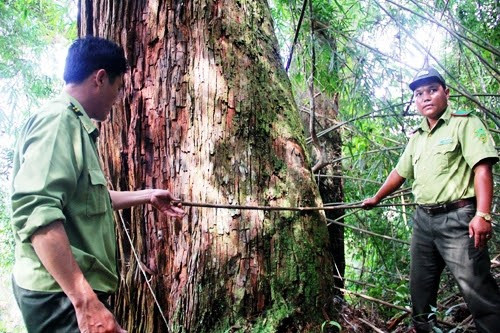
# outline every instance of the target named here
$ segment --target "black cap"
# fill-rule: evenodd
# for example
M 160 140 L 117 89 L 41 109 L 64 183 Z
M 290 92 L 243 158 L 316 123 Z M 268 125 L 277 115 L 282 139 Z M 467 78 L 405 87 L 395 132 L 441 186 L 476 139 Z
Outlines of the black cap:
M 446 86 L 445 80 L 437 70 L 431 67 L 429 67 L 419 71 L 413 80 L 409 85 L 410 88 L 413 92 L 419 86 L 424 83 L 433 82 L 439 82 Z

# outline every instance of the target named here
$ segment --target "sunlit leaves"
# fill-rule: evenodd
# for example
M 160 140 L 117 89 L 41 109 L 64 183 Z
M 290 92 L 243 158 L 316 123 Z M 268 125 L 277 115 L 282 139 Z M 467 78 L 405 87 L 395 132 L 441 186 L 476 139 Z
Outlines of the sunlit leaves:
M 8 266 L 12 263 L 13 249 L 10 221 L 10 216 L 7 203 L 8 183 L 7 179 L 10 173 L 15 136 L 28 113 L 33 111 L 34 107 L 43 99 L 53 94 L 54 87 L 61 84 L 52 74 L 46 74 L 45 67 L 51 66 L 47 52 L 52 52 L 50 45 L 74 38 L 76 34 L 75 18 L 71 18 L 69 11 L 73 0 L 56 1 L 50 0 L 2 0 L 0 4 L 0 150 L 0 183 L 2 190 L 0 194 L 0 266 Z

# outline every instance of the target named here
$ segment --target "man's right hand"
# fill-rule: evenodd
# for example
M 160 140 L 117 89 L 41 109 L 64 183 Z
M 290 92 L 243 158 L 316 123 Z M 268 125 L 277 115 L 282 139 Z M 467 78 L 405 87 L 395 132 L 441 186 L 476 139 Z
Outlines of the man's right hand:
M 122 333 L 126 332 L 117 323 L 112 313 L 100 301 L 81 271 L 71 251 L 68 238 L 62 222 L 58 220 L 46 226 L 39 228 L 31 237 L 31 243 L 34 248 L 36 253 L 47 270 L 54 278 L 68 297 L 74 307 L 79 327 L 81 331 L 86 333 L 103 332 Z
M 92 333 L 96 332 L 103 333 L 126 333 L 127 331 L 122 329 L 111 312 L 107 309 L 103 303 L 99 301 L 99 300 L 95 294 L 89 300 L 83 301 L 78 304 L 74 305 L 79 328 L 82 333 Z
M 380 201 L 376 197 L 372 197 L 364 200 L 362 204 L 363 207 L 362 208 L 366 210 L 369 210 L 376 206 Z

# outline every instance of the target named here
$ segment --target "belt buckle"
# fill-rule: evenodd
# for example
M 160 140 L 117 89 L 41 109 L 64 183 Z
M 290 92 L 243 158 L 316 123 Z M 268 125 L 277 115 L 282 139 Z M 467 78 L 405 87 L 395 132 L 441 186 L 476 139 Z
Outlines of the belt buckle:
M 444 212 L 448 211 L 447 210 L 447 206 L 449 206 L 445 203 L 441 204 L 436 207 L 436 210 Z
M 430 215 L 434 215 L 446 212 L 447 206 L 446 202 L 441 204 L 438 204 L 434 205 L 431 207 L 426 208 L 427 213 Z
M 421 206 L 420 206 L 427 214 L 432 215 L 433 213 L 433 208 L 428 206 L 427 207 L 423 205 Z

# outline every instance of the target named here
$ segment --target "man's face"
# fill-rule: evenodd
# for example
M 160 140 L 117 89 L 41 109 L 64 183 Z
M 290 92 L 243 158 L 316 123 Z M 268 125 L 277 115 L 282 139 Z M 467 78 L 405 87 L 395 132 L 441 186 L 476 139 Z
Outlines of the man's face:
M 102 82 L 99 88 L 98 95 L 98 107 L 99 111 L 94 114 L 94 119 L 98 121 L 104 121 L 108 116 L 114 103 L 115 103 L 122 90 L 123 80 L 121 76 L 116 78 L 111 84 L 109 78 L 106 74 L 102 79 Z
M 444 89 L 442 85 L 436 81 L 432 83 L 426 83 L 422 85 L 415 89 L 414 94 L 415 99 L 417 108 L 420 113 L 424 116 L 431 119 L 436 120 L 441 116 L 446 109 L 449 96 L 449 88 Z
M 117 99 L 121 94 L 123 86 L 123 80 L 121 76 L 120 76 L 115 79 L 113 83 L 110 83 L 108 79 L 108 92 L 109 108 L 108 106 L 107 111 L 106 118 L 107 116 L 111 110 L 112 106 L 114 105 L 117 100 Z

